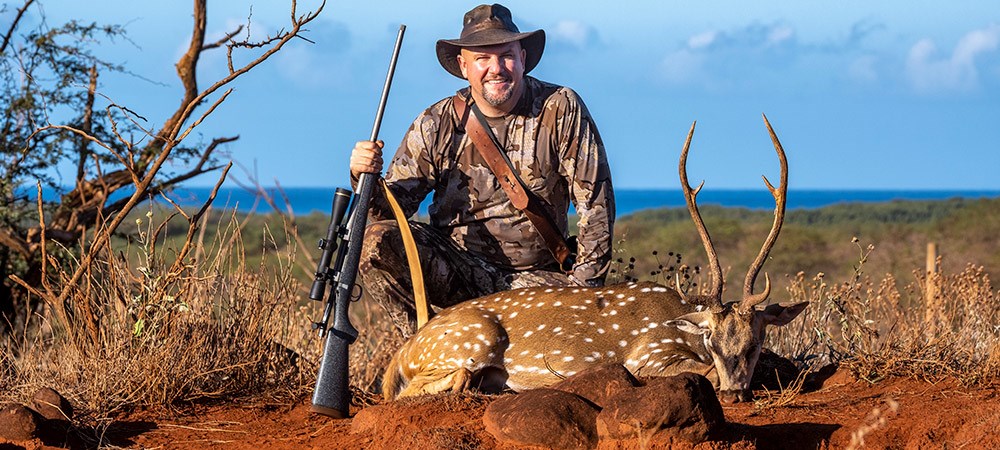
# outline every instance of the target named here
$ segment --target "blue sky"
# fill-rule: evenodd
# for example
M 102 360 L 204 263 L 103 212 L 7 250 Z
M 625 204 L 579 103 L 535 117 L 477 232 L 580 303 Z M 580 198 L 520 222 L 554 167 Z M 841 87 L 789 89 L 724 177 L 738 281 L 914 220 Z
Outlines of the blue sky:
M 1000 189 L 1000 2 L 989 0 L 944 2 L 915 0 L 855 1 L 545 1 L 506 1 L 522 31 L 544 28 L 549 39 L 541 63 L 531 75 L 574 88 L 584 99 L 595 118 L 606 145 L 616 188 L 677 188 L 676 161 L 690 122 L 699 121 L 688 167 L 692 180 L 707 179 L 706 188 L 760 188 L 762 173 L 775 181 L 777 163 L 759 115 L 766 113 L 788 152 L 791 189 Z M 380 137 L 394 150 L 410 122 L 423 108 L 462 87 L 463 81 L 448 75 L 435 60 L 434 41 L 459 36 L 462 15 L 477 3 L 456 1 L 394 2 L 372 0 L 364 2 L 331 1 L 306 35 L 316 44 L 300 41 L 235 84 L 235 92 L 200 129 L 205 142 L 216 136 L 241 135 L 225 149 L 267 185 L 276 180 L 285 186 L 346 186 L 348 155 L 354 141 L 368 138 L 397 28 L 403 22 L 408 27 Z M 116 76 L 102 79 L 100 92 L 160 125 L 176 106 L 181 92 L 173 67 L 191 29 L 190 1 L 48 1 L 43 3 L 50 24 L 72 18 L 125 25 L 131 40 L 105 43 L 99 51 L 106 59 L 127 64 L 138 77 Z M 286 24 L 288 1 L 225 0 L 209 2 L 208 36 L 217 37 L 250 19 L 250 37 L 260 37 Z M 225 71 L 223 52 L 203 56 L 200 78 L 206 84 Z M 315 7 L 316 1 L 299 1 L 300 12 Z M 212 185 L 213 176 L 204 176 L 194 184 Z

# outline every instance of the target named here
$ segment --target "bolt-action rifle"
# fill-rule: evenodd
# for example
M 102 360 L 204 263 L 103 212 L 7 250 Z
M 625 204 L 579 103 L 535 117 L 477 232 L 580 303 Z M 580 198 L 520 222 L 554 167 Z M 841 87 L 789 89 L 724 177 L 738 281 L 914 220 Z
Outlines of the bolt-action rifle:
M 373 188 L 381 175 L 373 173 L 361 173 L 352 200 L 350 191 L 338 187 L 334 196 L 330 223 L 325 237 L 319 241 L 319 248 L 323 250 L 310 292 L 310 298 L 321 302 L 329 282 L 331 291 L 321 320 L 313 323 L 313 328 L 319 331 L 320 336 L 326 338 L 310 411 L 336 418 L 348 418 L 351 398 L 349 386 L 349 345 L 357 339 L 359 333 L 350 322 L 348 307 L 354 290 L 361 250 Z M 377 141 L 380 126 L 406 25 L 401 25 L 397 37 L 371 135 L 371 141 Z M 334 318 L 333 325 L 329 326 L 331 314 Z M 342 225 L 346 213 L 346 226 Z

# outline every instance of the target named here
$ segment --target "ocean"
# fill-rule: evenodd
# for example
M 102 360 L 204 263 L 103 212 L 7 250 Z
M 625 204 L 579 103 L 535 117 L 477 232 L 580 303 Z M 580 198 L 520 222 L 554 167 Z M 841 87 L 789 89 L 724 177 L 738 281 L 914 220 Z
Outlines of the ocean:
M 788 190 L 787 209 L 812 209 L 840 203 L 857 202 L 884 202 L 896 200 L 943 200 L 953 198 L 1000 198 L 1000 191 L 990 190 Z M 684 207 L 684 199 L 679 188 L 674 190 L 616 189 L 616 207 L 618 217 L 646 209 L 668 207 Z M 740 207 L 752 209 L 773 209 L 775 202 L 767 190 L 714 190 L 704 189 L 698 196 L 699 205 L 713 204 L 728 207 Z M 329 213 L 334 192 L 332 188 L 284 188 L 283 191 L 296 215 L 308 214 L 314 212 Z M 225 188 L 220 191 L 214 204 L 216 208 L 237 206 L 240 211 L 248 211 L 254 208 L 256 198 L 253 194 L 238 188 Z M 195 205 L 207 198 L 210 188 L 186 188 L 177 190 L 174 195 L 183 205 Z M 271 208 L 261 201 L 256 207 L 256 212 L 269 212 Z M 283 196 L 275 189 L 271 189 L 272 196 L 280 203 Z M 420 210 L 425 213 L 427 206 L 425 201 Z
M 943 200 L 953 198 L 1000 198 L 1000 190 L 789 190 L 787 204 L 788 209 L 813 209 L 840 203 L 859 202 L 884 202 L 898 200 Z M 623 216 L 645 209 L 685 206 L 683 197 L 679 188 L 671 190 L 645 189 L 616 189 L 616 207 L 618 216 Z M 287 198 L 295 215 L 306 215 L 314 212 L 329 213 L 335 188 L 293 187 L 281 189 L 271 188 L 267 190 L 280 207 L 284 208 L 283 198 Z M 768 210 L 774 208 L 773 197 L 764 189 L 746 190 L 705 189 L 698 194 L 699 205 L 716 205 Z M 255 211 L 261 213 L 271 212 L 271 208 L 266 202 L 258 200 L 254 193 L 238 187 L 223 187 L 219 192 L 213 206 L 217 208 L 235 208 L 243 212 Z M 188 187 L 174 190 L 169 196 L 181 206 L 200 206 L 208 197 L 211 191 L 210 187 Z M 43 196 L 47 199 L 57 198 L 57 194 L 52 189 L 44 189 Z M 113 195 L 113 200 L 129 194 L 124 189 Z M 23 194 L 33 198 L 34 189 L 20 189 Z M 420 209 L 420 213 L 427 213 L 427 201 Z

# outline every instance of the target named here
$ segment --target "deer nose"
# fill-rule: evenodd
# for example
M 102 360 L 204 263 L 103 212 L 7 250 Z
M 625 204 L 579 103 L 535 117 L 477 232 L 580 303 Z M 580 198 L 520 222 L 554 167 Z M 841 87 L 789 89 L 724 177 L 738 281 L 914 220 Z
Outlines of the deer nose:
M 725 391 L 720 391 L 719 396 L 719 400 L 723 403 L 728 405 L 743 402 L 748 402 L 752 400 L 752 396 L 749 390 L 727 390 Z

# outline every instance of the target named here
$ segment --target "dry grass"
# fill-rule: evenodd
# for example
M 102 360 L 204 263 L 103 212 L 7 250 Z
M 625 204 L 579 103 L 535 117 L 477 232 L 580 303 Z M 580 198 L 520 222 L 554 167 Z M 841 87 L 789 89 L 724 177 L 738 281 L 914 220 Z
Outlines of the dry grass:
M 290 276 L 295 254 L 269 254 L 267 265 L 247 266 L 239 221 L 232 215 L 211 243 L 189 242 L 195 250 L 177 265 L 176 250 L 157 247 L 157 229 L 151 215 L 136 220 L 136 241 L 119 249 L 105 251 L 66 305 L 47 305 L 62 312 L 39 317 L 39 326 L 22 333 L 20 341 L 8 344 L 3 353 L 4 370 L 10 374 L 4 400 L 22 401 L 41 385 L 55 387 L 93 418 L 104 418 L 136 406 L 172 405 L 177 402 L 211 398 L 264 397 L 280 401 L 298 398 L 310 385 L 315 342 L 306 335 L 306 312 L 299 304 L 300 282 Z M 75 268 L 75 261 L 51 273 L 51 284 L 62 282 Z M 81 317 L 87 312 L 96 317 L 97 339 L 92 339 Z
M 822 274 L 809 278 L 800 272 L 791 280 L 788 290 L 790 301 L 811 301 L 811 306 L 803 316 L 787 326 L 770 331 L 768 347 L 780 354 L 790 356 L 802 363 L 818 364 L 839 363 L 848 368 L 859 378 L 873 383 L 889 376 L 904 376 L 930 380 L 952 377 L 974 384 L 995 381 L 1000 373 L 1000 338 L 998 292 L 993 288 L 988 275 L 981 266 L 970 264 L 961 272 L 936 274 L 938 294 L 928 306 L 925 297 L 927 277 L 918 271 L 912 282 L 903 283 L 889 275 L 876 282 L 863 271 L 873 247 L 862 248 L 859 244 L 860 256 L 853 278 L 840 283 L 829 283 Z M 936 314 L 927 314 L 927 308 L 935 308 Z
M 49 305 L 49 311 L 35 321 L 37 325 L 0 348 L 0 401 L 25 401 L 38 387 L 51 386 L 69 397 L 91 429 L 135 407 L 160 407 L 207 399 L 252 399 L 270 402 L 297 402 L 313 389 L 322 342 L 309 328 L 310 319 L 318 317 L 321 305 L 306 299 L 308 281 L 292 276 L 313 261 L 296 251 L 302 247 L 292 218 L 279 233 L 265 232 L 264 239 L 293 245 L 265 245 L 259 263 L 249 265 L 242 232 L 245 222 L 232 215 L 212 225 L 219 230 L 209 242 L 202 242 L 204 233 L 190 233 L 183 253 L 157 239 L 163 221 L 154 225 L 154 217 L 139 218 L 130 244 L 104 250 L 66 305 Z M 875 280 L 864 271 L 873 249 L 856 243 L 859 255 L 853 276 L 843 281 L 828 280 L 824 274 L 789 276 L 787 295 L 772 295 L 774 301 L 810 301 L 811 307 L 788 326 L 770 329 L 767 347 L 805 368 L 837 363 L 872 383 L 891 375 L 933 380 L 951 376 L 972 384 L 995 381 L 1000 373 L 1000 303 L 987 273 L 975 264 L 958 273 L 941 273 L 934 303 L 925 307 L 926 276 L 918 274 L 907 284 L 888 276 Z M 357 404 L 373 403 L 383 367 L 402 340 L 380 309 L 365 300 L 352 304 L 352 316 L 361 336 L 351 348 L 351 378 Z M 615 277 L 652 279 L 670 285 L 678 273 L 685 288 L 701 289 L 704 275 L 696 268 L 681 263 L 679 255 L 654 255 L 660 269 L 638 278 L 625 257 L 617 264 Z M 765 409 L 794 402 L 804 378 L 799 378 L 777 393 L 767 393 L 758 406 Z M 50 268 L 49 283 L 56 285 L 77 268 L 77 260 Z M 85 323 L 76 321 L 88 308 L 96 319 L 97 339 L 92 339 Z
M 808 370 L 802 370 L 794 380 L 779 380 L 780 384 L 780 388 L 777 392 L 773 392 L 765 388 L 762 392 L 754 392 L 757 397 L 754 401 L 754 405 L 756 409 L 761 411 L 793 404 L 803 390 L 806 382 L 811 372 Z

